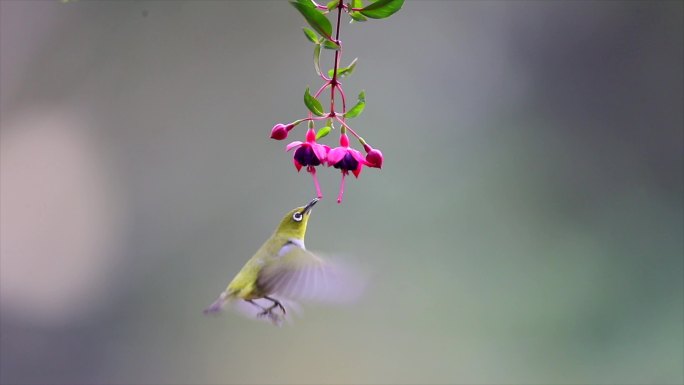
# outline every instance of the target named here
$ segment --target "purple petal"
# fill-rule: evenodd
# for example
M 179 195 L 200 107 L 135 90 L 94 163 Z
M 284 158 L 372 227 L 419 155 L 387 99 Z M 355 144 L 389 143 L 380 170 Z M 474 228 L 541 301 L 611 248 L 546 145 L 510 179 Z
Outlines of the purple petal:
M 312 147 L 316 156 L 322 161 L 322 162 L 326 160 L 327 154 L 327 152 L 324 146 L 317 144 L 313 144 Z
M 365 158 L 358 150 L 350 149 L 349 151 L 356 160 L 361 164 L 366 164 L 367 166 L 368 162 L 365 159 Z

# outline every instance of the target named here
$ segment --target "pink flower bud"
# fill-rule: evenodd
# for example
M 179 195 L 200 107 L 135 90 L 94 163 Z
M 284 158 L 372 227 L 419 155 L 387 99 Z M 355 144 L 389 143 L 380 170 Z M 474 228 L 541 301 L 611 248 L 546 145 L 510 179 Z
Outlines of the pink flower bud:
M 288 129 L 286 125 L 279 123 L 274 126 L 271 132 L 271 138 L 277 140 L 282 140 L 288 137 Z
M 367 162 L 369 167 L 381 168 L 382 166 L 383 160 L 383 156 L 381 151 L 377 149 L 370 148 L 370 151 L 367 152 L 366 158 L 366 162 Z

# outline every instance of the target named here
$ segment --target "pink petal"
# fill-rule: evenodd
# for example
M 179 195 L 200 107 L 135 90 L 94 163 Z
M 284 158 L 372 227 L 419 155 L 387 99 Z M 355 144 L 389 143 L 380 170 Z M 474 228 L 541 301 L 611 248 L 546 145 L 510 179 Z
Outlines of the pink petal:
M 300 146 L 304 143 L 300 141 L 294 141 L 292 142 L 286 146 L 286 151 L 289 151 L 296 147 Z
M 347 148 L 342 147 L 338 147 L 331 150 L 330 151 L 327 156 L 328 166 L 334 165 L 336 163 L 343 159 L 343 158 L 346 154 L 347 150 Z
M 369 165 L 368 164 L 368 163 L 363 155 L 358 151 L 353 149 L 349 149 L 349 151 L 356 160 L 361 164 Z
M 327 152 L 324 146 L 317 144 L 311 144 L 312 148 L 316 156 L 323 162 L 325 161 L 327 156 Z

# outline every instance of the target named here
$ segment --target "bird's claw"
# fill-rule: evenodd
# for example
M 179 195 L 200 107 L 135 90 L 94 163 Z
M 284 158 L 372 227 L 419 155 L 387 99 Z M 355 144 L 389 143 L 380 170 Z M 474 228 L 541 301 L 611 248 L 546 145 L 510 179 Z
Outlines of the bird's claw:
M 273 306 L 257 314 L 258 319 L 259 318 L 268 317 L 273 324 L 278 326 L 282 323 L 282 319 L 283 320 L 281 316 L 273 312 L 274 307 L 276 306 Z
M 255 315 L 258 318 L 268 317 L 273 324 L 280 327 L 284 318 L 287 313 L 283 305 L 278 301 L 269 297 L 264 297 L 273 303 L 270 307 L 266 308 L 259 305 L 251 300 L 246 301 L 263 310 Z M 282 311 L 282 315 L 274 313 L 274 309 L 278 308 Z

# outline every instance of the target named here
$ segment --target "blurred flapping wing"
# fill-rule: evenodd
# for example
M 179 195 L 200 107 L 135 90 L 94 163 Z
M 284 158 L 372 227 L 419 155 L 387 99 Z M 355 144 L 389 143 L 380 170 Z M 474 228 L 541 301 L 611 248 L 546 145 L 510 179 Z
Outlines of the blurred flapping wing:
M 364 288 L 365 283 L 360 272 L 339 262 L 321 258 L 306 250 L 294 246 L 290 251 L 279 257 L 272 263 L 262 269 L 258 278 L 258 286 L 268 293 L 295 300 L 318 302 L 339 303 L 352 302 L 359 298 Z

